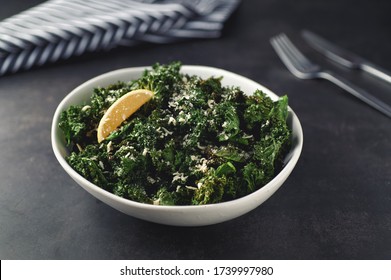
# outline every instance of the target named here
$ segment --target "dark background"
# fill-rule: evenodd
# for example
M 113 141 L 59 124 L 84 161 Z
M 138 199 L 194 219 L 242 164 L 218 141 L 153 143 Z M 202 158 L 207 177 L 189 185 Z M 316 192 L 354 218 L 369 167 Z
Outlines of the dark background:
M 324 1 L 244 0 L 227 23 L 221 39 L 194 40 L 168 45 L 144 45 L 131 48 L 120 48 L 104 53 L 92 54 L 0 78 L 0 259 L 391 259 L 391 120 L 327 81 L 316 80 L 302 81 L 292 76 L 282 64 L 269 44 L 269 38 L 281 32 L 286 32 L 297 45 L 317 62 L 333 70 L 391 104 L 391 85 L 360 72 L 351 71 L 329 62 L 306 45 L 300 36 L 301 29 L 309 29 L 387 69 L 391 69 L 391 1 L 336 0 Z M 281 95 L 288 94 L 291 106 L 301 121 L 304 132 L 304 146 L 301 158 L 291 176 L 277 193 L 255 210 L 234 220 L 217 225 L 195 228 L 184 228 L 159 225 L 139 220 L 121 213 L 100 202 L 81 189 L 62 169 L 53 155 L 50 139 L 51 120 L 57 105 L 76 86 L 95 76 L 118 68 L 150 65 L 156 62 L 166 63 L 177 59 L 186 64 L 206 65 L 227 69 L 255 80 Z M 0 20 L 36 5 L 42 1 L 1 1 Z

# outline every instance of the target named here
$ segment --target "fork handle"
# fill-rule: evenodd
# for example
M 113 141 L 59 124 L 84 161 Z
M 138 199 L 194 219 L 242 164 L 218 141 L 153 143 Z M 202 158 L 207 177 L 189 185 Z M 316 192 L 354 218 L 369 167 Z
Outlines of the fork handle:
M 366 61 L 364 61 L 360 66 L 360 68 L 364 71 L 384 80 L 385 81 L 389 83 L 391 83 L 391 73 L 388 71 L 378 66 Z
M 323 72 L 321 77 L 328 80 L 350 93 L 364 102 L 381 112 L 390 118 L 391 118 L 391 106 L 380 100 L 363 89 L 353 84 L 344 78 L 329 72 Z

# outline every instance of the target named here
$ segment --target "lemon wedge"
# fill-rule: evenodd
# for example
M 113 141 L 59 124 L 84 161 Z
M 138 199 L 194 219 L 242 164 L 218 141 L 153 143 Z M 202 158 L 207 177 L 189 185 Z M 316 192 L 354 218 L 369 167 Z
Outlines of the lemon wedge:
M 154 96 L 154 92 L 144 89 L 137 89 L 139 90 L 134 90 L 127 93 L 113 103 L 108 109 L 103 116 L 98 126 L 97 133 L 97 139 L 99 143 L 105 139 L 109 135 L 118 127 L 130 116 L 140 108 L 144 104 L 150 100 Z

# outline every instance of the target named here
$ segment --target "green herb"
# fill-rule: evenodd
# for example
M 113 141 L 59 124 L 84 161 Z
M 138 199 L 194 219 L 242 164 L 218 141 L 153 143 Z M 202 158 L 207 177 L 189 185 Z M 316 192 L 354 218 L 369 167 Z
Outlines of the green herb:
M 283 159 L 290 147 L 291 133 L 286 124 L 288 112 L 288 100 L 285 96 L 274 102 L 264 93 L 258 90 L 249 96 L 244 94 L 239 87 L 223 87 L 221 83 L 222 77 L 211 77 L 207 79 L 180 73 L 181 64 L 176 62 L 168 65 L 155 64 L 151 70 L 146 70 L 140 79 L 129 82 L 119 82 L 108 87 L 95 89 L 89 103 L 78 106 L 72 106 L 61 114 L 59 126 L 63 131 L 71 153 L 67 158 L 68 163 L 80 174 L 95 184 L 119 196 L 139 202 L 163 205 L 194 205 L 216 203 L 239 198 L 257 190 L 270 181 L 283 168 Z M 120 97 L 130 91 L 139 88 L 149 89 L 155 92 L 155 97 L 143 106 L 101 143 L 97 144 L 96 129 L 105 111 Z

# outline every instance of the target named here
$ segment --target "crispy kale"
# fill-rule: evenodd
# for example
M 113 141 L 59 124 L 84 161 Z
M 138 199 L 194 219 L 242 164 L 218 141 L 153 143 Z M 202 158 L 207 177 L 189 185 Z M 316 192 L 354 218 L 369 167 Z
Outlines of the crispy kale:
M 286 122 L 288 114 L 288 98 L 284 96 L 274 102 L 264 93 L 258 90 L 248 97 L 239 87 L 222 87 L 222 77 L 212 77 L 205 79 L 180 73 L 180 62 L 175 62 L 168 65 L 155 64 L 151 69 L 145 70 L 141 78 L 128 82 L 119 82 L 104 88 L 96 88 L 92 94 L 90 102 L 77 106 L 72 106 L 61 114 L 59 125 L 63 132 L 71 153 L 66 160 L 81 175 L 95 184 L 119 196 L 139 202 L 163 205 L 197 205 L 223 202 L 244 196 L 257 190 L 270 181 L 283 166 L 283 159 L 290 147 L 291 133 Z M 101 143 L 96 142 L 96 129 L 105 111 L 120 97 L 130 91 L 139 88 L 149 89 L 155 92 L 154 98 L 144 105 Z

